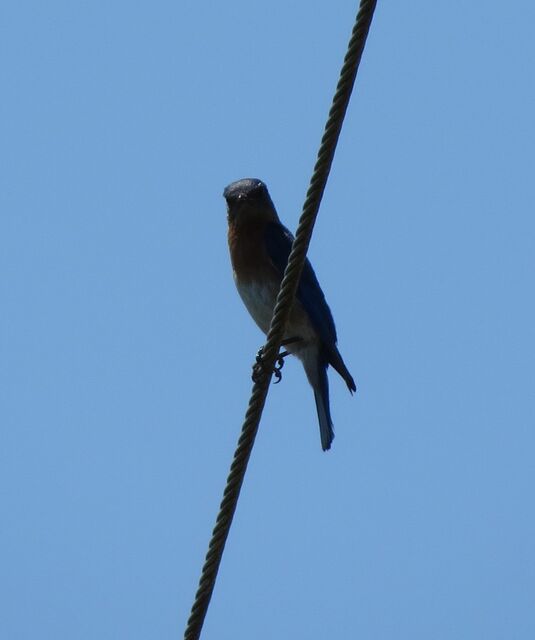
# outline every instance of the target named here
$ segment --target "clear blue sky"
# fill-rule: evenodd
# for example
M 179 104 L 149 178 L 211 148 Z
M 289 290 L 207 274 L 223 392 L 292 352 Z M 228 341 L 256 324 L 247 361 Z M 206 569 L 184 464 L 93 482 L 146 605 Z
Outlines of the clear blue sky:
M 7 639 L 132 640 L 181 638 L 251 388 L 250 366 L 263 338 L 236 296 L 228 260 L 223 186 L 249 175 L 266 180 L 285 224 L 295 229 L 356 9 L 356 2 L 167 2 L 8 2 L 0 10 L 1 117 L 0 222 L 1 349 L 0 370 L 0 637 Z M 535 636 L 535 314 L 534 289 L 535 7 L 533 2 L 420 2 L 380 2 L 309 253 L 337 322 L 340 349 L 359 387 L 353 398 L 335 373 L 330 378 L 336 437 L 331 453 L 322 454 L 312 394 L 297 360 L 287 362 L 282 384 L 272 387 L 202 638 L 224 640 L 288 638 L 529 640 Z

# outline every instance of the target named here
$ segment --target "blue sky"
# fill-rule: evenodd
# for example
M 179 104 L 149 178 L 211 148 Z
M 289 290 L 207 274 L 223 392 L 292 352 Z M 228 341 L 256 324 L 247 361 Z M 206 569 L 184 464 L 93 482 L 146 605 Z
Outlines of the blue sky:
M 0 223 L 0 488 L 1 638 L 137 639 L 181 638 L 250 392 L 250 366 L 263 339 L 236 296 L 228 260 L 223 187 L 232 180 L 251 175 L 266 180 L 284 223 L 295 229 L 356 9 L 355 2 L 326 3 L 62 2 L 5 2 L 0 11 L 1 118 Z M 535 636 L 535 443 L 534 162 L 534 3 L 478 3 L 422 2 L 379 4 L 309 253 L 336 320 L 341 351 L 359 387 L 354 398 L 331 371 L 331 399 L 336 438 L 329 454 L 321 451 L 313 398 L 298 361 L 287 361 L 282 384 L 272 386 L 204 630 L 205 639 L 286 638 L 529 639 Z

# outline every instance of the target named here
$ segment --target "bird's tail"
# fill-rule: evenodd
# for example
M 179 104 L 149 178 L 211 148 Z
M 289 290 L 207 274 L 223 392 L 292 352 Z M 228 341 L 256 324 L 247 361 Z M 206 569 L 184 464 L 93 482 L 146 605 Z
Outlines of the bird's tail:
M 320 430 L 321 444 L 324 451 L 329 450 L 334 437 L 333 425 L 330 413 L 329 396 L 329 390 L 327 372 L 327 364 L 322 362 L 318 362 L 318 366 L 317 377 L 313 386 L 314 394 L 318 417 Z
M 352 376 L 351 375 L 344 362 L 340 353 L 335 345 L 329 350 L 327 358 L 329 362 L 333 367 L 341 376 L 344 380 L 350 392 L 352 393 L 356 391 L 356 386 Z

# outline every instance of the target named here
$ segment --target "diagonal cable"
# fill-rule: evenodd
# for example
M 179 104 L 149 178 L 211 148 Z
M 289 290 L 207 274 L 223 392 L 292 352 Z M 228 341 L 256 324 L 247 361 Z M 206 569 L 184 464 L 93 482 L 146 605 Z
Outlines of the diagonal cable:
M 225 545 L 237 504 L 244 477 L 264 407 L 275 361 L 278 354 L 297 288 L 317 215 L 334 156 L 337 143 L 350 98 L 376 4 L 376 0 L 361 0 L 358 12 L 321 142 L 319 151 L 286 269 L 284 274 L 263 353 L 264 372 L 254 384 L 238 443 L 230 470 L 216 522 L 209 545 L 198 588 L 184 635 L 184 640 L 195 640 L 199 638 L 212 594 Z

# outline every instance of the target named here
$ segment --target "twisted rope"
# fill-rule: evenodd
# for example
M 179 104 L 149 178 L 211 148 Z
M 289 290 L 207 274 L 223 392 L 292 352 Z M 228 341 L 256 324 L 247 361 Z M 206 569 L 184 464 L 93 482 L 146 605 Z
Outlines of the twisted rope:
M 337 144 L 376 4 L 376 0 L 361 0 L 358 12 L 321 142 L 319 151 L 288 262 L 281 285 L 263 353 L 264 370 L 254 384 L 241 433 L 230 470 L 216 522 L 209 545 L 198 588 L 184 635 L 184 640 L 198 640 L 200 635 L 215 583 L 223 552 L 235 511 L 247 466 L 255 439 L 266 399 L 274 365 L 277 357 L 298 285 L 315 222 L 334 156 Z

